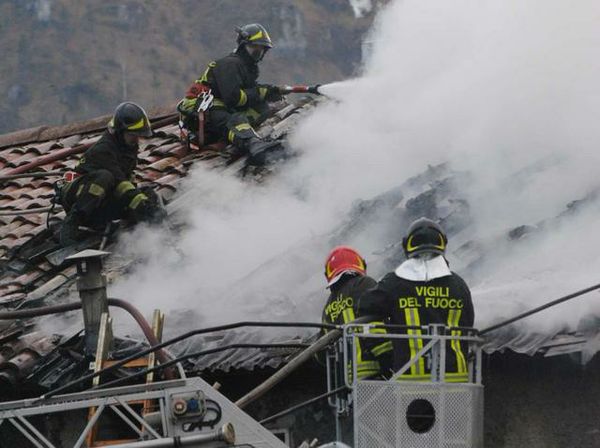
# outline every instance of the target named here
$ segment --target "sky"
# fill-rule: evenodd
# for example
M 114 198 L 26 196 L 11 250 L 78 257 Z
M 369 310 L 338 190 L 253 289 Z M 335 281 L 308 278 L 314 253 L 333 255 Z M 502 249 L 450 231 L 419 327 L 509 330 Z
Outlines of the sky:
M 470 202 L 471 224 L 455 241 L 475 240 L 488 243 L 485 267 L 469 280 L 475 305 L 476 326 L 482 327 L 598 282 L 600 235 L 596 230 L 600 209 L 596 200 L 565 219 L 538 226 L 563 212 L 569 202 L 583 197 L 598 187 L 600 127 L 600 57 L 600 3 L 594 0 L 504 0 L 397 0 L 380 10 L 368 38 L 371 50 L 356 77 L 322 88 L 331 99 L 321 104 L 294 129 L 288 141 L 301 155 L 262 185 L 251 184 L 232 176 L 196 167 L 185 183 L 177 219 L 186 223 L 185 231 L 177 236 L 166 230 L 141 228 L 123 239 L 122 255 L 139 260 L 132 273 L 111 285 L 111 296 L 127 298 L 148 313 L 156 306 L 173 313 L 189 327 L 243 320 L 318 320 L 327 295 L 323 275 L 323 263 L 329 249 L 328 236 L 340 226 L 355 200 L 373 198 L 437 163 L 448 162 L 453 169 L 471 173 L 462 195 Z M 586 316 L 600 315 L 597 292 L 523 321 L 519 326 L 533 332 L 553 332 L 576 328 Z M 524 223 L 544 229 L 516 244 L 508 242 L 505 232 Z M 381 237 L 374 231 L 371 238 L 352 241 L 368 260 L 381 248 Z M 458 272 L 467 264 L 454 254 L 451 239 L 448 258 Z M 275 49 L 267 57 L 277 57 Z

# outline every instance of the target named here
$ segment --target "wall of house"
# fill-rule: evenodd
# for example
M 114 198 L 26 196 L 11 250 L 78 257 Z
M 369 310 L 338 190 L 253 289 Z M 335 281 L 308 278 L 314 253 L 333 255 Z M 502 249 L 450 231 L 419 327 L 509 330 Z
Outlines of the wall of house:
M 600 356 L 596 356 L 585 366 L 580 365 L 578 356 L 561 355 L 557 357 L 529 356 L 508 351 L 484 357 L 485 412 L 484 431 L 486 448 L 565 448 L 570 447 L 591 448 L 600 447 Z M 262 398 L 248 407 L 247 413 L 260 420 L 326 391 L 325 370 L 316 363 L 310 363 L 275 388 Z M 268 424 L 268 428 L 289 428 L 294 446 L 306 439 L 318 438 L 321 444 L 335 439 L 335 423 L 331 409 L 322 401 Z M 238 398 L 268 377 L 273 371 L 269 369 L 252 372 L 241 372 L 213 376 L 223 384 L 222 392 L 234 398 Z

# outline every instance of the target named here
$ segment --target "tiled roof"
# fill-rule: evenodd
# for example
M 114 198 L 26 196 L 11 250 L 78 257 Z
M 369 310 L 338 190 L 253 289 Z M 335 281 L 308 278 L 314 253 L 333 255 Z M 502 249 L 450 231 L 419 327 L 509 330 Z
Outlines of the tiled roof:
M 71 285 L 75 275 L 75 268 L 54 259 L 51 255 L 61 250 L 56 241 L 52 241 L 52 232 L 46 229 L 48 221 L 55 224 L 66 215 L 60 208 L 48 218 L 48 210 L 54 195 L 54 183 L 62 177 L 53 174 L 74 168 L 84 150 L 99 139 L 109 119 L 105 116 L 81 123 L 57 127 L 39 127 L 0 136 L 0 310 L 9 310 L 21 306 L 25 301 L 45 299 Z M 168 201 L 176 195 L 179 183 L 187 174 L 193 164 L 201 161 L 212 166 L 224 165 L 224 160 L 215 147 L 200 151 L 195 148 L 189 149 L 180 140 L 180 134 L 173 107 L 149 112 L 155 135 L 141 144 L 134 178 L 140 187 L 151 185 L 159 195 Z M 36 331 L 35 326 L 23 321 L 0 321 L 0 352 L 11 355 L 26 349 L 36 359 L 50 350 L 50 344 L 35 342 L 54 340 Z M 296 113 L 310 106 L 305 100 L 281 108 L 264 125 L 261 134 L 282 133 L 294 123 Z M 36 177 L 6 178 L 22 172 L 35 173 Z M 4 368 L 0 362 L 0 378 Z M 251 356 L 256 361 L 256 353 Z
M 54 183 L 61 177 L 48 175 L 43 177 L 0 180 L 2 187 L 0 194 L 0 260 L 3 264 L 0 279 L 0 301 L 19 298 L 46 280 L 45 272 L 51 271 L 51 267 L 44 268 L 44 263 L 23 269 L 13 269 L 9 262 L 14 256 L 16 250 L 45 230 L 47 226 L 47 212 L 35 212 L 50 207 L 54 192 Z M 67 153 L 64 157 L 41 164 L 28 171 L 42 174 L 73 169 L 84 150 L 99 139 L 109 117 L 103 117 L 84 123 L 56 128 L 39 128 L 0 136 L 0 177 L 12 175 L 17 170 L 42 158 Z M 139 186 L 152 185 L 157 193 L 167 200 L 171 199 L 177 190 L 178 183 L 187 173 L 191 165 L 198 160 L 206 160 L 218 157 L 218 153 L 210 150 L 200 151 L 188 149 L 180 140 L 179 128 L 174 115 L 168 116 L 164 110 L 152 116 L 152 120 L 158 119 L 159 126 L 154 125 L 155 135 L 141 144 L 135 178 Z M 272 126 L 295 111 L 298 107 L 292 106 L 273 118 L 267 127 Z M 64 211 L 50 216 L 51 222 L 64 218 Z M 26 214 L 14 214 L 23 211 L 31 212 Z M 46 140 L 47 136 L 52 136 L 52 140 Z

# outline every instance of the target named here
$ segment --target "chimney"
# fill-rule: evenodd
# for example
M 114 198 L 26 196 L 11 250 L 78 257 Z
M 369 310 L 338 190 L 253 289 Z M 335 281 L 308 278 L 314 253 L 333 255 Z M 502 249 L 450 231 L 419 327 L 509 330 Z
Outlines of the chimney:
M 65 259 L 76 262 L 78 278 L 77 283 L 77 287 L 82 304 L 85 334 L 84 337 L 86 354 L 90 355 L 94 355 L 97 349 L 99 330 L 102 313 L 108 313 L 108 305 L 106 289 L 106 279 L 102 272 L 102 257 L 110 253 L 91 249 L 88 249 L 71 256 Z

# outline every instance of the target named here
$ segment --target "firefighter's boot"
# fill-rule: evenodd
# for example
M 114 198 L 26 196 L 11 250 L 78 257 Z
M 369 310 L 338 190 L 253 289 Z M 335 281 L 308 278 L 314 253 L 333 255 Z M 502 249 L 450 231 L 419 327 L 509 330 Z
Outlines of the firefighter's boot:
M 78 228 L 82 225 L 83 219 L 82 215 L 75 210 L 71 210 L 66 216 L 62 223 L 59 234 L 59 238 L 61 246 L 66 247 L 74 244 L 82 240 L 85 234 Z
M 248 156 L 248 164 L 256 166 L 262 166 L 266 164 L 269 159 L 268 157 L 270 153 L 280 147 L 280 142 L 277 141 L 265 140 L 258 137 L 253 137 L 248 139 L 245 146 L 245 151 Z

